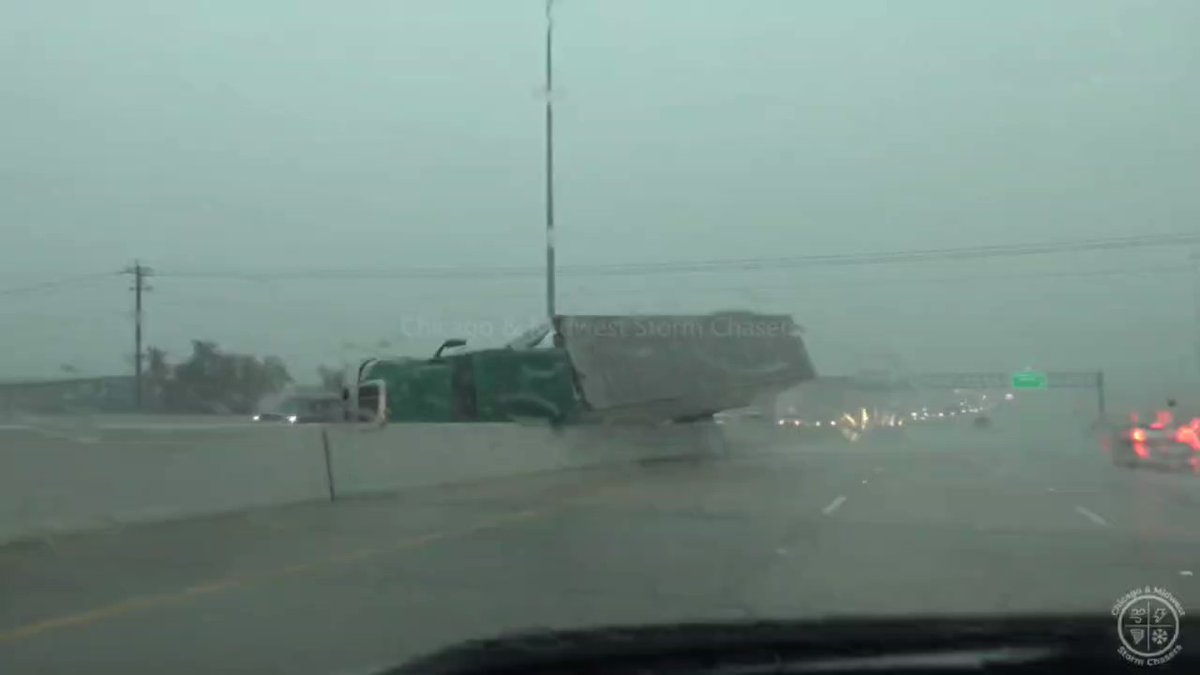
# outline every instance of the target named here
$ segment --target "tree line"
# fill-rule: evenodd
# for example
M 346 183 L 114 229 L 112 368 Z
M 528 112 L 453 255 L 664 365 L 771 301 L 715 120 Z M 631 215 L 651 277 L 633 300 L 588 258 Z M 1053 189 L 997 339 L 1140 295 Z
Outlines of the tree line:
M 223 351 L 214 341 L 192 340 L 192 353 L 184 361 L 172 363 L 164 349 L 151 347 L 146 351 L 147 363 L 143 381 L 144 407 L 159 412 L 213 414 L 247 414 L 258 412 L 262 401 L 282 394 L 295 383 L 284 361 L 276 356 L 258 356 Z M 328 391 L 340 391 L 342 384 L 342 370 L 334 367 L 321 366 L 316 370 L 321 388 Z
M 282 359 L 275 356 L 257 357 L 252 355 L 223 352 L 213 341 L 193 340 L 191 356 L 179 363 L 169 363 L 165 350 L 154 347 L 147 349 L 147 366 L 143 382 L 145 407 L 163 412 L 190 413 L 242 414 L 254 413 L 261 399 L 280 392 L 294 381 Z

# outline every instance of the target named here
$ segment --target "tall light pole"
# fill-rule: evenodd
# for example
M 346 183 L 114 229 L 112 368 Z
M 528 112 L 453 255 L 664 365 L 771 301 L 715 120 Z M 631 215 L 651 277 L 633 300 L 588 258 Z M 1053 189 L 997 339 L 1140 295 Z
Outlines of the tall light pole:
M 552 323 L 556 313 L 554 218 L 554 189 L 553 112 L 552 108 L 553 96 L 552 41 L 553 23 L 552 14 L 553 0 L 546 0 L 545 7 L 546 28 L 545 37 L 545 221 L 546 265 L 546 305 L 547 317 Z
M 1200 371 L 1200 248 L 1193 246 L 1189 256 L 1189 271 L 1191 278 L 1195 324 L 1193 330 L 1195 365 Z

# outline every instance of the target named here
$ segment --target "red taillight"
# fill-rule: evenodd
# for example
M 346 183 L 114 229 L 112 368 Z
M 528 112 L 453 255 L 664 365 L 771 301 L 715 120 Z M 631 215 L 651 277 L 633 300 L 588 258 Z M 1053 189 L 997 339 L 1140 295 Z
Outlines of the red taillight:
M 1138 442 L 1133 445 L 1134 452 L 1137 456 L 1142 459 L 1149 459 L 1150 455 L 1149 451 L 1144 443 Z
M 1177 428 L 1175 435 L 1175 442 L 1188 445 L 1195 451 L 1200 451 L 1200 433 L 1199 435 L 1195 426 L 1186 426 Z
M 1173 423 L 1173 416 L 1171 412 L 1167 411 L 1159 411 L 1156 415 L 1156 419 L 1150 426 L 1151 429 L 1160 430 L 1164 429 Z
M 1130 437 L 1133 442 L 1138 443 L 1144 443 L 1147 439 L 1147 433 L 1145 429 L 1138 428 L 1134 428 L 1130 433 Z

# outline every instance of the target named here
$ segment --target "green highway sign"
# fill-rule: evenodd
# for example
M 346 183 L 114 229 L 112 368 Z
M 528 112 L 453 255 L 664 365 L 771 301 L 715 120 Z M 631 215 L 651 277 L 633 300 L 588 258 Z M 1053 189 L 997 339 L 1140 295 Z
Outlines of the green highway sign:
M 1049 385 L 1047 374 L 1043 372 L 1031 371 L 1024 371 L 1011 374 L 1011 384 L 1013 389 L 1047 389 Z

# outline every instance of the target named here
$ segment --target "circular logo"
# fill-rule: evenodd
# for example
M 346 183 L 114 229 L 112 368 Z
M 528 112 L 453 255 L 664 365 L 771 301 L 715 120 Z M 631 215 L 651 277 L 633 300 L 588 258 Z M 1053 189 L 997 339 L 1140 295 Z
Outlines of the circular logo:
M 1172 595 L 1161 589 L 1148 587 L 1131 592 L 1122 598 L 1114 608 L 1117 619 L 1118 635 L 1128 657 L 1145 660 L 1145 665 L 1164 663 L 1177 653 L 1181 625 L 1180 618 L 1182 613 L 1179 603 Z

